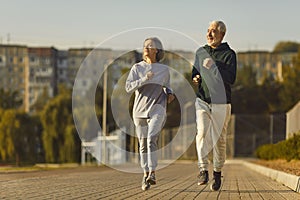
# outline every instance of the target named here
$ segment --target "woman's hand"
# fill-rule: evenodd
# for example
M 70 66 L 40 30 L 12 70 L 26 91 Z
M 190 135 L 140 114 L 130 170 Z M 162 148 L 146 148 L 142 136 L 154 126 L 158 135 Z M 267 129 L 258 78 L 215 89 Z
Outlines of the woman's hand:
M 154 75 L 155 74 L 151 71 L 150 71 L 146 73 L 147 80 L 153 79 L 152 78 Z

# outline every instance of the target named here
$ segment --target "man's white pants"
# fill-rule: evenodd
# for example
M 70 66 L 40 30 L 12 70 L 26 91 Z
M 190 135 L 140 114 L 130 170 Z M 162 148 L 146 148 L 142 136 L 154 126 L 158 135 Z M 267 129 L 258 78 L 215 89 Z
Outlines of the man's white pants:
M 227 129 L 231 114 L 231 104 L 208 104 L 199 98 L 197 98 L 195 103 L 196 111 L 197 134 L 196 139 L 196 146 L 198 158 L 198 165 L 200 170 L 208 170 L 208 155 L 213 149 L 213 167 L 215 172 L 220 172 L 224 164 L 226 157 L 226 141 Z

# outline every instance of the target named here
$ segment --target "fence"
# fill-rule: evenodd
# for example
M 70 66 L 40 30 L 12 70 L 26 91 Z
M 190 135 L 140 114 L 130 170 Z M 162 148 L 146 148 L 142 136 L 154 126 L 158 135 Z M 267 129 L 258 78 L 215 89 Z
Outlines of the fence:
M 84 142 L 83 140 L 82 144 L 81 163 L 84 164 L 86 163 L 87 159 L 90 155 L 96 159 L 98 164 L 105 163 L 111 165 L 122 164 L 126 162 L 126 151 L 124 151 L 126 143 L 125 135 L 123 134 L 121 130 L 118 130 L 113 133 L 115 135 L 105 136 L 98 136 L 94 141 L 90 142 Z
M 236 157 L 253 156 L 257 147 L 258 147 L 264 144 L 276 143 L 280 141 L 285 139 L 286 123 L 286 114 L 260 115 L 248 115 L 238 114 L 234 116 L 234 148 L 234 156 Z
M 286 125 L 286 114 L 260 115 L 245 115 L 239 114 L 237 115 L 232 115 L 228 128 L 227 136 L 226 151 L 227 158 L 238 157 L 250 157 L 254 156 L 255 150 L 260 146 L 264 144 L 275 143 L 285 139 Z M 118 129 L 108 137 L 99 136 L 95 141 L 89 143 L 85 142 L 82 142 L 82 163 L 84 164 L 86 160 L 86 156 L 87 152 L 92 154 L 98 161 L 98 163 L 106 163 L 111 165 L 129 162 L 138 163 L 139 159 L 138 150 L 138 141 L 136 137 L 127 134 Z M 196 130 L 196 122 L 178 127 L 166 129 L 166 128 L 161 131 L 159 138 L 159 149 L 158 154 L 159 160 L 167 160 L 188 159 L 197 160 L 196 146 L 195 142 Z M 131 127 L 129 132 L 133 133 L 135 127 Z

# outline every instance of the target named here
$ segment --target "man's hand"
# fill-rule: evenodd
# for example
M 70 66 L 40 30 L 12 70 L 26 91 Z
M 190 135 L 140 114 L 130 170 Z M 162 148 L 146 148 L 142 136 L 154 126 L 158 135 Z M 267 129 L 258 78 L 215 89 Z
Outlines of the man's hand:
M 198 84 L 200 79 L 200 75 L 196 75 L 193 79 L 193 83 L 196 84 Z
M 207 58 L 205 59 L 204 59 L 203 63 L 203 67 L 208 68 L 206 69 L 210 69 L 214 62 L 211 58 Z
M 167 102 L 168 104 L 172 102 L 175 98 L 174 94 L 168 94 L 168 95 L 167 99 L 168 97 Z
M 151 71 L 150 71 L 146 73 L 147 80 L 153 79 L 152 78 L 154 75 L 155 74 Z

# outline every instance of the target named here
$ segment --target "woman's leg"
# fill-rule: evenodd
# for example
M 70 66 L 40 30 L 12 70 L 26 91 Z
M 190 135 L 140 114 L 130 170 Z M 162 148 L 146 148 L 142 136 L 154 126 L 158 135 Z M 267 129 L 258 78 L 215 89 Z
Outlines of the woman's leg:
M 148 139 L 147 143 L 148 151 L 148 164 L 150 172 L 154 172 L 156 170 L 157 164 L 157 160 L 158 140 L 159 134 L 165 122 L 166 117 L 164 116 L 166 115 L 161 115 L 155 114 L 157 115 L 153 115 L 150 119 L 148 119 Z
M 140 163 L 145 175 L 149 173 L 148 161 L 147 154 L 148 151 L 147 146 L 147 142 L 148 128 L 147 119 L 145 118 L 134 118 L 134 122 L 136 130 L 136 132 L 139 142 Z

